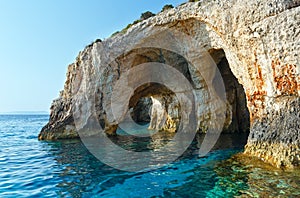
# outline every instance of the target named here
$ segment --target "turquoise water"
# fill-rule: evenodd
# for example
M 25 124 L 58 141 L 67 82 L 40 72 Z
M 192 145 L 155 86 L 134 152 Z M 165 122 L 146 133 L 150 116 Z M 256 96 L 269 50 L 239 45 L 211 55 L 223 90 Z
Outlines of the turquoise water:
M 79 140 L 61 141 L 55 142 L 37 141 L 37 135 L 41 128 L 48 120 L 48 116 L 24 116 L 0 115 L 0 197 L 124 197 L 300 197 L 300 176 L 299 171 L 285 172 L 270 167 L 254 159 L 241 156 L 235 154 L 242 151 L 245 140 L 244 135 L 239 136 L 223 135 L 213 151 L 203 158 L 197 157 L 197 148 L 199 144 L 196 140 L 186 152 L 176 161 L 159 169 L 146 172 L 132 173 L 116 170 L 102 163 L 93 156 L 89 152 Z M 137 141 L 140 139 L 127 138 L 124 136 L 114 140 L 128 148 L 143 150 L 146 143 Z M 163 135 L 156 138 L 164 140 L 169 136 Z

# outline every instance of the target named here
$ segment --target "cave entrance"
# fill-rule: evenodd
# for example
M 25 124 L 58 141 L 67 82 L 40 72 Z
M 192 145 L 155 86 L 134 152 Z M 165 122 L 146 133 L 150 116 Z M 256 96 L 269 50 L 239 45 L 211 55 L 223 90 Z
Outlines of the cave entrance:
M 132 120 L 141 125 L 145 125 L 145 129 L 150 129 L 177 132 L 176 131 L 180 123 L 180 106 L 175 94 L 163 85 L 155 83 L 147 83 L 135 90 L 133 95 L 130 100 L 129 105 L 129 109 Z M 246 103 L 246 97 L 244 89 L 232 72 L 223 49 L 212 49 L 208 51 L 214 60 L 219 70 L 225 87 L 227 106 L 226 117 L 222 133 L 226 134 L 241 133 L 249 133 L 250 123 L 249 113 Z M 160 49 L 148 48 L 144 48 L 142 49 L 134 50 L 127 54 L 124 59 L 119 60 L 121 63 L 126 61 L 130 63 L 130 67 L 134 67 L 144 63 L 155 62 L 163 63 L 172 66 L 183 74 L 189 81 L 195 89 L 203 89 L 204 85 L 203 80 L 198 81 L 196 72 L 191 70 L 190 71 L 189 62 L 183 57 L 170 51 Z M 155 103 L 161 105 L 166 112 L 159 115 L 165 114 L 161 117 L 155 116 L 152 107 Z M 206 131 L 201 131 L 201 115 L 197 115 L 200 133 Z M 217 90 L 220 86 L 217 84 L 218 80 L 214 80 L 214 88 Z
M 130 101 L 129 106 L 131 110 L 131 116 L 133 120 L 139 123 L 143 123 L 147 122 L 149 125 L 148 129 L 157 131 L 161 130 L 175 132 L 179 126 L 180 116 L 180 105 L 175 93 L 174 93 L 165 86 L 157 83 L 150 83 L 145 85 L 138 88 L 133 96 Z
M 180 118 L 180 105 L 175 93 L 174 93 L 168 88 L 165 85 L 157 83 L 146 83 L 135 90 L 129 102 L 129 109 L 132 120 L 138 124 L 148 126 L 148 129 L 156 131 L 162 131 L 175 132 L 179 126 Z M 166 49 L 154 48 L 139 48 L 133 50 L 121 57 L 118 61 L 119 64 L 130 68 L 137 67 L 146 63 L 159 63 L 171 66 L 182 74 L 191 82 L 192 82 L 188 66 L 188 61 L 180 55 Z M 139 76 L 134 76 L 134 78 L 139 78 Z M 172 81 L 177 79 L 169 79 Z M 151 64 L 148 65 L 151 67 Z
M 246 95 L 243 86 L 239 83 L 237 78 L 234 75 L 231 70 L 223 49 L 212 49 L 208 51 L 216 63 L 222 77 L 224 83 L 226 94 L 227 105 L 226 118 L 223 130 L 223 133 L 249 133 L 250 127 L 250 119 L 249 112 L 247 106 L 246 99 Z M 218 85 L 214 79 L 214 88 L 218 90 Z
M 135 90 L 129 102 L 129 107 L 130 119 L 124 119 L 117 130 L 117 134 L 122 135 L 126 134 L 121 129 L 136 131 L 131 133 L 138 135 L 147 134 L 153 134 L 159 131 L 172 132 L 176 132 L 178 126 L 180 121 L 180 105 L 175 93 L 174 93 L 164 85 L 157 83 L 148 83 L 141 86 Z M 132 125 L 129 123 L 133 121 L 137 124 Z M 133 128 L 131 129 L 131 125 Z

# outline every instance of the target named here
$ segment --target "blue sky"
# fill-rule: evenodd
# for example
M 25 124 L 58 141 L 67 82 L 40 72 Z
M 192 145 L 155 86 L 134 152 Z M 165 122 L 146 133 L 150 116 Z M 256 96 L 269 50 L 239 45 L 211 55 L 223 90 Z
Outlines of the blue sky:
M 155 13 L 159 12 L 165 4 L 179 5 L 186 0 L 140 0 L 136 1 L 130 0 L 114 1 L 84 0 L 29 0 L 25 1 L 17 0 L 0 0 L 0 108 L 0 112 L 21 111 L 48 111 L 51 103 L 53 99 L 58 97 L 59 91 L 63 89 L 67 66 L 74 61 L 79 51 L 97 38 L 103 39 L 108 37 L 114 32 L 123 28 L 128 24 L 139 18 L 141 13 L 149 10 Z

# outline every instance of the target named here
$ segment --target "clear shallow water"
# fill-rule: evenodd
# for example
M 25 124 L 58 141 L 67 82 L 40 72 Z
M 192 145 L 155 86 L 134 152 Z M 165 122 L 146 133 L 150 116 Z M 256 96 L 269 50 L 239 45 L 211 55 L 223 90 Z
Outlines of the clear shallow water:
M 132 173 L 116 170 L 102 163 L 89 153 L 80 140 L 74 140 L 54 142 L 39 142 L 36 137 L 41 128 L 48 120 L 48 116 L 8 116 L 0 115 L 0 197 L 122 197 L 300 197 L 300 171 L 286 172 L 272 168 L 254 159 L 235 154 L 241 152 L 244 140 L 242 136 L 223 135 L 213 151 L 206 158 L 198 158 L 197 153 L 197 141 L 195 141 L 185 154 L 176 161 L 157 170 L 138 173 Z M 125 147 L 142 151 L 147 143 L 138 141 L 139 139 L 122 137 L 114 140 Z M 169 135 L 162 135 L 157 137 L 158 142 L 164 142 Z

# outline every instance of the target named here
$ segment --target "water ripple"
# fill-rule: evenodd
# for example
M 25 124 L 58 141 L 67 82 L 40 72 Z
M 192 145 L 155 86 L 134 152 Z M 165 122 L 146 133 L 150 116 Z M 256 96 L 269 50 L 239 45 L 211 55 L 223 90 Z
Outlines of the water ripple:
M 217 149 L 209 153 L 209 155 L 201 158 L 197 157 L 197 142 L 193 143 L 187 152 L 174 162 L 157 170 L 134 173 L 123 172 L 112 168 L 102 163 L 92 156 L 79 140 L 75 140 L 52 142 L 41 142 L 37 140 L 37 135 L 41 128 L 48 120 L 48 116 L 0 116 L 0 198 L 13 197 L 240 197 L 300 197 L 300 172 L 285 172 L 271 168 L 250 158 L 235 154 L 242 151 L 241 141 L 235 145 L 230 137 L 222 136 L 221 144 L 216 145 Z M 114 141 L 127 149 L 138 151 L 149 151 L 159 145 L 144 141 L 140 143 L 137 139 L 123 137 Z M 158 142 L 163 145 L 167 140 L 161 138 Z M 232 145 L 225 149 L 224 145 Z M 163 159 L 163 155 L 157 157 Z M 235 139 L 240 141 L 239 137 Z

